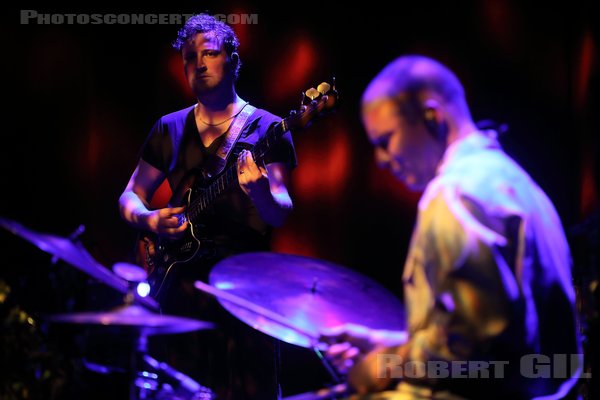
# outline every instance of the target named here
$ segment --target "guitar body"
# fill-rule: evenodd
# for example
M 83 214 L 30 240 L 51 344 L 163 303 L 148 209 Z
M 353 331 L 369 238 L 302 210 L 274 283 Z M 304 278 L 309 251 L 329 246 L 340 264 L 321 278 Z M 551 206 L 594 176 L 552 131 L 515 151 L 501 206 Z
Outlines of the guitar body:
M 181 186 L 183 193 L 174 193 L 170 206 L 186 205 L 185 217 L 190 226 L 179 240 L 171 240 L 151 234 L 143 234 L 142 239 L 138 241 L 138 263 L 144 266 L 148 274 L 148 282 L 150 286 L 150 295 L 157 299 L 164 293 L 169 281 L 179 268 L 188 268 L 202 258 L 215 255 L 216 251 L 210 237 L 210 226 L 218 222 L 211 218 L 213 204 L 228 187 L 238 184 L 236 162 L 229 160 L 219 175 L 212 177 L 204 171 L 197 170 L 183 179 Z M 282 136 L 289 131 L 302 129 L 310 125 L 311 121 L 336 107 L 338 97 L 335 87 L 323 82 L 316 89 L 312 88 L 306 91 L 306 96 L 311 99 L 310 104 L 302 106 L 298 112 L 292 112 L 290 116 L 271 126 L 260 140 L 255 143 L 251 151 L 253 159 L 258 162 L 264 158 Z
M 157 300 L 163 291 L 169 286 L 169 282 L 179 268 L 193 268 L 193 262 L 210 255 L 214 255 L 214 249 L 207 244 L 211 242 L 207 237 L 206 226 L 201 222 L 202 218 L 191 218 L 186 211 L 185 216 L 190 225 L 182 237 L 176 240 L 172 240 L 149 233 L 144 233 L 138 242 L 139 250 L 138 254 L 143 256 L 142 264 L 148 272 L 148 283 L 150 287 L 150 295 Z M 202 195 L 204 189 L 197 184 L 185 191 L 184 201 L 179 204 L 186 205 L 188 210 L 194 199 Z

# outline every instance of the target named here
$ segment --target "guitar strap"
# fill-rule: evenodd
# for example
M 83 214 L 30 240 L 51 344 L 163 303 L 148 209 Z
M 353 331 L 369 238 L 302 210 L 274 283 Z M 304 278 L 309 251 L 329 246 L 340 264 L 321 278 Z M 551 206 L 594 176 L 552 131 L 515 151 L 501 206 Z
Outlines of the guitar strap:
M 215 173 L 217 174 L 221 172 L 225 166 L 232 149 L 237 142 L 241 134 L 243 128 L 249 116 L 253 114 L 256 108 L 248 103 L 246 103 L 238 115 L 237 115 L 227 133 L 220 147 L 216 152 L 217 158 L 214 167 Z

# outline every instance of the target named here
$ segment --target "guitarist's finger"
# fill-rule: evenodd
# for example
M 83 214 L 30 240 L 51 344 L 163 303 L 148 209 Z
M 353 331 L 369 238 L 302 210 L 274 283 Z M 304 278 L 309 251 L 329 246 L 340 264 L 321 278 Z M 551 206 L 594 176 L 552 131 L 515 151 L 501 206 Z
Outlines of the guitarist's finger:
M 161 228 L 165 230 L 165 231 L 169 229 L 176 228 L 180 227 L 180 223 L 178 218 L 176 217 L 168 217 L 170 218 L 165 218 L 160 221 L 159 224 L 159 228 Z
M 182 224 L 175 227 L 169 228 L 167 230 L 168 233 L 172 234 L 176 234 L 182 232 L 186 230 L 188 226 L 188 222 L 187 221 Z
M 186 208 L 185 206 L 180 206 L 182 207 L 177 207 L 169 208 L 168 210 L 170 211 L 170 215 L 183 213 L 184 212 Z
M 246 151 L 245 158 L 245 163 L 246 167 L 251 174 L 254 175 L 258 172 L 260 171 L 257 164 L 256 164 L 250 151 Z
M 244 166 L 246 161 L 246 155 L 247 151 L 246 150 L 242 150 L 239 154 L 237 160 L 238 169 Z
M 239 155 L 237 161 L 237 169 L 238 177 L 241 178 L 241 174 L 242 175 L 246 172 L 247 168 L 246 163 L 245 150 L 242 150 Z
M 244 151 L 245 163 L 249 165 L 254 164 L 254 160 L 251 152 L 246 150 Z
M 252 152 L 248 151 L 246 153 L 246 162 L 248 166 L 256 166 L 256 163 L 253 157 Z

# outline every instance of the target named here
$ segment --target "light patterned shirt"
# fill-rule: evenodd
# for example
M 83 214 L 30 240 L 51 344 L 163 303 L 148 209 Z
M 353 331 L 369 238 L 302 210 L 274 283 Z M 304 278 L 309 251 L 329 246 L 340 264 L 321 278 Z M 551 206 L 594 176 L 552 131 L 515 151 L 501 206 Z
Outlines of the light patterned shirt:
M 435 388 L 448 388 L 453 392 L 469 398 L 527 398 L 561 398 L 575 383 L 579 365 L 569 365 L 566 372 L 554 379 L 527 378 L 532 372 L 530 362 L 535 366 L 547 360 L 530 355 L 540 354 L 553 359 L 555 354 L 581 354 L 574 307 L 575 296 L 571 280 L 571 257 L 561 222 L 551 201 L 526 172 L 501 149 L 493 131 L 472 133 L 451 144 L 446 151 L 435 178 L 429 183 L 419 203 L 418 215 L 403 275 L 409 330 L 409 359 L 431 366 L 428 362 L 469 360 L 482 362 L 463 364 L 461 377 L 443 380 L 436 376 L 416 377 L 413 382 Z M 471 369 L 485 367 L 489 378 Z M 464 379 L 471 371 L 476 379 Z

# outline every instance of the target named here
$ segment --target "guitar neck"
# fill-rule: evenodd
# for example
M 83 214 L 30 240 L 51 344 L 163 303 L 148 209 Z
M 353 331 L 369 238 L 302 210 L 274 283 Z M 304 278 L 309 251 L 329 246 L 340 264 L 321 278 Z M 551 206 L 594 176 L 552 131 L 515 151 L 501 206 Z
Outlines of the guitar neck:
M 226 167 L 224 172 L 217 177 L 198 197 L 191 202 L 188 208 L 188 216 L 192 221 L 201 213 L 213 204 L 214 200 L 220 196 L 227 189 L 234 183 L 238 183 L 237 176 L 237 167 L 235 163 L 232 163 Z M 276 142 L 287 130 L 286 120 L 284 119 L 275 125 L 266 132 L 264 137 L 257 142 L 251 151 L 252 156 L 255 161 L 261 160 L 270 150 L 274 146 Z
M 289 130 L 293 129 L 295 130 L 306 127 L 313 119 L 317 117 L 325 110 L 331 110 L 337 105 L 337 93 L 334 82 L 333 88 L 328 84 L 324 82 L 318 86 L 318 89 L 311 88 L 306 92 L 311 101 L 310 105 L 302 106 L 299 112 L 292 112 L 290 116 L 282 120 L 267 130 L 263 138 L 259 139 L 251 151 L 253 157 L 255 161 L 261 160 L 284 134 Z M 234 183 L 237 183 L 237 167 L 235 163 L 231 163 L 231 165 L 226 166 L 225 171 L 221 174 L 201 193 L 191 202 L 188 208 L 188 218 L 193 222 L 204 211 L 228 188 Z

